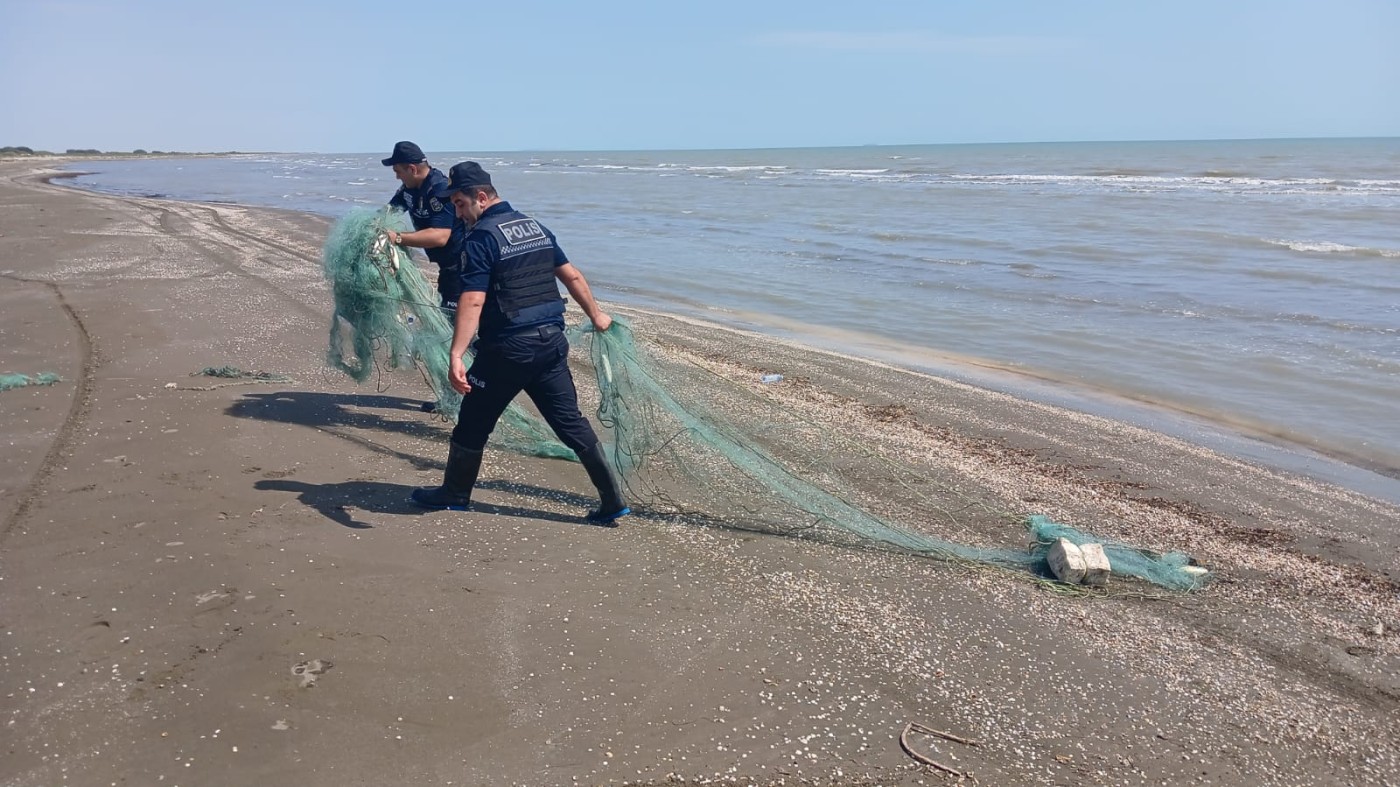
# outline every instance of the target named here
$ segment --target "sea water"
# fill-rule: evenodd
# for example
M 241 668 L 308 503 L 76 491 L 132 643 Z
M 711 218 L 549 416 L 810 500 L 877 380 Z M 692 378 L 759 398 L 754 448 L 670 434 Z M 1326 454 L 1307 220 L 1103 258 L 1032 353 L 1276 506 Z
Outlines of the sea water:
M 805 149 L 617 152 L 431 152 L 441 170 L 468 157 L 484 164 L 504 198 L 550 227 L 602 299 L 696 316 L 1139 420 L 1184 413 L 1201 434 L 1242 434 L 1317 451 L 1390 479 L 1400 478 L 1400 139 L 950 145 Z M 376 154 L 291 154 L 86 162 L 78 185 L 109 192 L 290 208 L 335 216 L 355 205 L 383 205 L 398 185 Z

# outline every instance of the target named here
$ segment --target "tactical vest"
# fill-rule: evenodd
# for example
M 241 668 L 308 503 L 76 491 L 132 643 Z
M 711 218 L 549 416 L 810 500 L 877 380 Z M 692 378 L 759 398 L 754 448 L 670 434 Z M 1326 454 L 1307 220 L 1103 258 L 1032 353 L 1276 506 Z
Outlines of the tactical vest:
M 480 218 L 472 230 L 492 233 L 500 249 L 500 257 L 493 264 L 479 329 L 482 339 L 489 339 L 507 335 L 519 329 L 545 324 L 563 317 L 565 303 L 559 294 L 554 273 L 555 248 L 553 241 L 537 221 L 516 211 L 504 211 Z

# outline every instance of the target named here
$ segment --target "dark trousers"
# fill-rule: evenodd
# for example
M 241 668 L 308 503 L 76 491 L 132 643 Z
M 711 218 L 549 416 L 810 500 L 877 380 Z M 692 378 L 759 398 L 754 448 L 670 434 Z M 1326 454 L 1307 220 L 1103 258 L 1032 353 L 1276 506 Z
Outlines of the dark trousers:
M 475 359 L 468 371 L 468 380 L 473 388 L 463 399 L 451 441 L 467 449 L 482 450 L 505 408 L 523 389 L 564 445 L 581 454 L 593 447 L 599 440 L 591 425 L 579 410 L 575 385 L 567 361 L 569 347 L 566 337 L 556 326 L 547 327 L 504 338 L 479 349 Z

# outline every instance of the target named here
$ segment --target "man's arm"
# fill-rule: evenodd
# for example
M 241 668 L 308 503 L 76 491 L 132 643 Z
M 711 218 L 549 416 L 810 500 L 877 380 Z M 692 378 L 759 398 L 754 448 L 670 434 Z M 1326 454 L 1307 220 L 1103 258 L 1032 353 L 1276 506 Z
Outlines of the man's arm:
M 612 318 L 600 308 L 594 299 L 589 286 L 583 275 L 570 262 L 555 266 L 555 275 L 564 285 L 576 303 L 578 303 L 598 331 L 606 331 L 612 323 Z
M 467 291 L 459 296 L 450 353 L 449 378 L 453 388 L 464 395 L 470 393 L 471 387 L 466 376 L 466 366 L 464 358 L 477 331 L 486 293 L 481 291 Z
M 451 228 L 444 228 L 432 227 L 405 233 L 395 233 L 390 237 L 397 245 L 427 249 L 443 247 L 447 245 L 451 236 Z
M 390 238 L 395 244 L 410 247 L 428 249 L 444 247 L 450 242 L 455 215 L 446 200 L 436 193 L 427 201 L 428 214 L 426 220 L 415 220 L 415 226 L 425 224 L 429 225 L 406 233 L 394 233 Z M 401 190 L 394 196 L 402 208 L 406 209 Z

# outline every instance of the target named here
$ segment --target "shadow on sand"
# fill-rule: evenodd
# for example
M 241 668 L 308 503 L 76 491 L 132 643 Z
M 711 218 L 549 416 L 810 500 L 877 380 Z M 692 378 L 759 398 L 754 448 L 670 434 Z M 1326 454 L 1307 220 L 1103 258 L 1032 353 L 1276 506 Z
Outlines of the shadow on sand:
M 356 520 L 355 511 L 397 515 L 415 515 L 435 512 L 413 505 L 409 499 L 412 486 L 368 481 L 350 481 L 318 484 L 286 479 L 262 479 L 254 484 L 257 490 L 290 492 L 298 495 L 298 501 L 344 527 L 359 529 L 373 528 L 373 524 Z M 595 500 L 543 487 L 527 486 L 500 481 L 488 481 L 477 484 L 477 489 L 498 490 L 519 493 L 523 490 L 533 490 L 538 494 L 578 505 L 581 513 L 573 515 L 517 506 L 501 505 L 474 501 L 469 510 L 473 513 L 507 516 L 579 525 L 609 527 L 585 521 L 584 515 L 590 505 L 597 505 Z
M 418 400 L 377 394 L 339 394 L 293 391 L 247 393 L 228 407 L 226 412 L 230 416 L 306 426 L 350 442 L 363 449 L 400 460 L 419 470 L 440 469 L 444 466 L 440 459 L 429 459 L 397 450 L 369 439 L 350 430 L 392 433 L 446 442 L 448 433 L 446 422 L 425 420 Z
M 290 391 L 248 393 L 227 408 L 230 416 L 301 425 L 313 428 L 349 442 L 368 451 L 400 460 L 419 470 L 442 470 L 445 457 L 427 458 L 398 450 L 365 437 L 361 432 L 385 432 L 441 441 L 445 447 L 449 432 L 447 423 L 425 420 L 418 400 L 377 394 L 338 394 Z M 264 479 L 254 485 L 259 490 L 297 493 L 299 502 L 344 527 L 364 529 L 374 526 L 356 519 L 355 511 L 397 515 L 432 513 L 409 502 L 412 486 L 374 481 L 349 481 L 318 484 L 286 479 Z M 579 508 L 577 516 L 531 508 L 474 502 L 471 508 L 473 512 L 597 527 L 583 518 L 597 500 L 551 488 L 489 480 L 478 483 L 477 489 L 502 491 L 523 496 L 552 498 Z
M 230 416 L 302 425 L 345 440 L 366 450 L 402 461 L 418 470 L 443 470 L 445 463 L 445 446 L 450 432 L 447 422 L 424 419 L 419 400 L 379 394 L 351 394 L 281 391 L 248 393 L 227 408 Z M 283 479 L 257 481 L 257 490 L 295 492 L 300 502 L 346 528 L 370 528 L 374 525 L 356 520 L 354 510 L 395 515 L 432 513 L 409 502 L 412 486 L 373 481 L 348 481 L 319 484 Z M 597 527 L 585 519 L 586 513 L 597 505 L 597 498 L 536 485 L 502 480 L 482 480 L 475 489 L 490 490 L 530 498 L 553 499 L 577 509 L 577 514 L 564 514 L 540 509 L 473 501 L 471 512 Z M 618 524 L 643 521 L 666 522 L 753 534 L 807 537 L 828 541 L 814 523 L 777 522 L 749 515 L 717 517 L 695 511 L 667 514 L 638 511 L 634 504 L 633 513 Z M 440 441 L 444 447 L 443 456 L 428 458 L 398 450 L 365 437 L 361 432 L 383 432 Z

